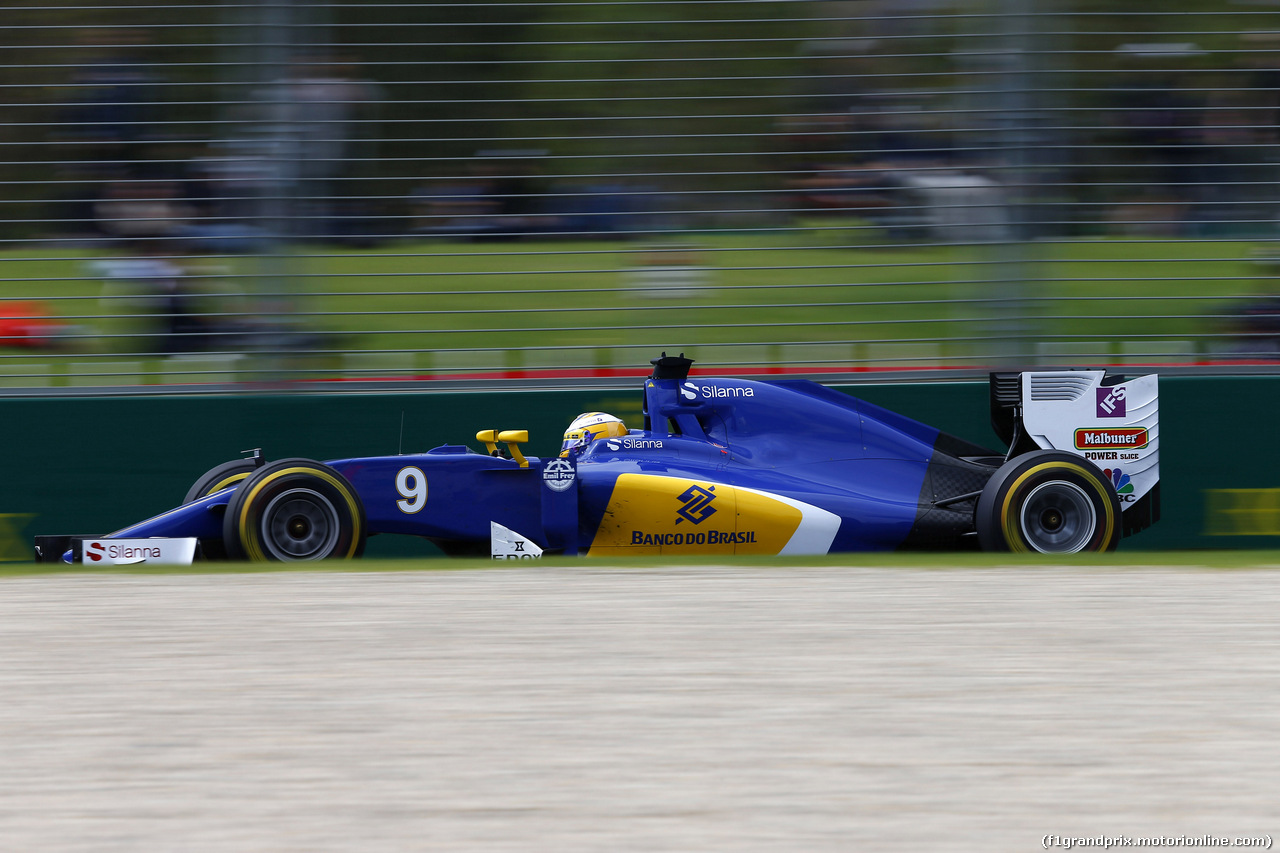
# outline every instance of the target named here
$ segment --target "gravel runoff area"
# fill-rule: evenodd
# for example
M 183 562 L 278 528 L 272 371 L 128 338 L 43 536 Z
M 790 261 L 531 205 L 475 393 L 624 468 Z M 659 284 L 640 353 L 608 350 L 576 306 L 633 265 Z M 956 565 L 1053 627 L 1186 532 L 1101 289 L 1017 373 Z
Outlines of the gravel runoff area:
M 1075 568 L 953 570 L 802 568 L 505 568 L 413 572 L 34 576 L 0 579 L 0 848 L 17 851 L 611 851 L 1027 851 L 1075 838 L 1238 838 L 1280 834 L 1280 572 Z

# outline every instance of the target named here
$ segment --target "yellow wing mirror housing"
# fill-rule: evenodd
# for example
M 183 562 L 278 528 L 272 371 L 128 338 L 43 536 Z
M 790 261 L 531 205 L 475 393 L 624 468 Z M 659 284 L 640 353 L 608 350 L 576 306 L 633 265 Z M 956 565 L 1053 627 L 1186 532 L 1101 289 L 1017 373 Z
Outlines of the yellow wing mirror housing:
M 483 430 L 476 433 L 476 439 L 484 444 L 489 455 L 494 456 L 499 455 L 497 442 L 506 443 L 511 453 L 511 457 L 517 461 L 521 467 L 528 467 L 528 461 L 520 451 L 519 445 L 528 442 L 528 430 Z
M 507 430 L 499 433 L 498 439 L 507 444 L 513 458 L 519 463 L 520 467 L 528 467 L 528 461 L 520 451 L 519 444 L 528 442 L 528 430 Z

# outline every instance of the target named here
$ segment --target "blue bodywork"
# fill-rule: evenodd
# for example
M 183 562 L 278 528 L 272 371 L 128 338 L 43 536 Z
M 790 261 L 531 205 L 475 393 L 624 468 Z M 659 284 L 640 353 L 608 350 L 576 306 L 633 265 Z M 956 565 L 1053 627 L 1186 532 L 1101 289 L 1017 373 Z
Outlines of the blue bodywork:
M 493 521 L 556 553 L 620 553 L 633 543 L 645 554 L 662 544 L 689 543 L 679 553 L 698 553 L 702 543 L 695 533 L 704 517 L 721 510 L 716 522 L 737 532 L 712 534 L 712 541 L 741 544 L 740 553 L 886 550 L 907 547 L 961 547 L 972 541 L 976 496 L 1003 460 L 1000 454 L 944 434 L 931 427 L 812 382 L 688 377 L 688 360 L 663 357 L 644 383 L 644 426 L 622 438 L 595 440 L 575 459 L 529 457 L 524 461 L 478 452 L 462 445 L 445 445 L 420 454 L 339 459 L 325 463 L 349 481 L 364 508 L 367 534 L 400 534 L 427 538 L 451 554 L 487 553 Z M 107 538 L 194 537 L 208 544 L 223 537 L 227 505 L 238 486 L 231 486 L 119 531 Z M 797 540 L 797 525 L 810 532 Z

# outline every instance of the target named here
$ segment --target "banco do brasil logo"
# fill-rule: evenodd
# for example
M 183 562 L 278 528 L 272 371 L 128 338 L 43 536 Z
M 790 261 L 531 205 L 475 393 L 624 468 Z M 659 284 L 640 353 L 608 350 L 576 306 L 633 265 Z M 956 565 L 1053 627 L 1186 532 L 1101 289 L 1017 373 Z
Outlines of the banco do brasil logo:
M 693 484 L 677 498 L 683 505 L 677 512 L 678 517 L 676 523 L 686 520 L 696 525 L 704 521 L 718 510 L 710 504 L 715 500 L 714 486 L 705 488 Z

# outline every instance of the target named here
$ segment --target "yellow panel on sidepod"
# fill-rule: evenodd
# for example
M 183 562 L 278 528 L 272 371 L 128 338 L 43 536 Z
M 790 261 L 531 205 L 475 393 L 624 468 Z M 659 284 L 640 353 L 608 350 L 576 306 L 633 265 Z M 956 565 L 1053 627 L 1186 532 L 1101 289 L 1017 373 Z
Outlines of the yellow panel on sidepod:
M 800 525 L 803 515 L 799 509 L 763 494 L 706 481 L 642 474 L 624 474 L 619 476 L 589 551 L 588 556 L 776 554 L 786 545 Z

